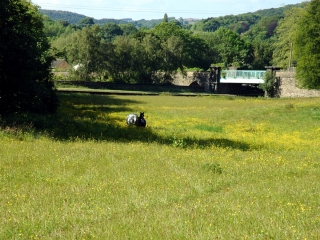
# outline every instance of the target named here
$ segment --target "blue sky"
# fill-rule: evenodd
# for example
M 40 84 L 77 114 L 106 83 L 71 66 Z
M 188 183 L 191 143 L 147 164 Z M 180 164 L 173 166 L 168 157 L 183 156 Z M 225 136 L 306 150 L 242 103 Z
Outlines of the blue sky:
M 235 15 L 243 13 L 252 12 L 263 9 L 276 8 L 290 4 L 295 4 L 303 2 L 302 0 L 247 0 L 243 1 L 237 0 L 130 0 L 90 0 L 32 0 L 33 3 L 39 6 L 43 9 L 69 11 L 85 15 L 96 19 L 109 18 L 121 19 L 124 18 L 131 18 L 134 20 L 146 19 L 146 20 L 163 18 L 164 14 L 167 13 L 169 17 L 181 18 L 192 18 L 205 19 L 209 17 L 218 17 L 232 14 Z

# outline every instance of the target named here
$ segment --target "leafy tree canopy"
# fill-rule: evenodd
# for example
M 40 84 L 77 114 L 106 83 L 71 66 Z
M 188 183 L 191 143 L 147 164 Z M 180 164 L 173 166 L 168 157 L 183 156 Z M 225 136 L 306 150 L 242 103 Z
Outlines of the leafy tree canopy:
M 122 31 L 124 33 L 122 34 L 128 36 L 136 34 L 138 31 L 138 29 L 132 24 L 130 23 L 126 23 L 128 24 L 120 24 L 118 25 Z
M 3 0 L 0 10 L 0 71 L 0 114 L 6 114 L 20 112 L 54 112 L 57 107 L 57 98 L 50 77 L 50 66 L 53 59 L 48 53 L 49 47 L 48 41 L 44 33 L 43 19 L 41 14 L 38 13 L 38 8 L 29 1 L 25 0 Z
M 311 0 L 309 4 L 305 9 L 305 11 L 298 23 L 296 35 L 294 43 L 294 51 L 297 58 L 297 65 L 296 76 L 301 86 L 310 89 L 320 89 L 320 67 L 319 69 L 320 61 L 320 0 Z
M 77 70 L 73 72 L 79 79 L 84 80 L 89 80 L 90 74 L 96 71 L 100 63 L 101 59 L 101 53 L 100 49 L 101 41 L 101 37 L 99 36 L 100 28 L 98 25 L 91 27 L 86 27 L 81 30 L 76 32 L 71 36 L 71 40 L 67 47 L 68 60 L 73 66 L 78 65 L 75 69 L 70 70 Z
M 70 23 L 66 20 L 59 20 L 58 23 L 65 27 L 67 27 Z
M 120 27 L 120 26 L 114 23 L 108 23 L 101 26 L 101 27 L 99 35 L 102 36 L 100 37 L 106 41 L 107 41 L 111 42 L 116 36 L 120 36 L 123 35 L 123 31 Z
M 279 21 L 279 24 L 276 30 L 277 36 L 277 41 L 274 42 L 273 65 L 281 67 L 285 69 L 292 66 L 296 59 L 295 52 L 293 51 L 294 47 L 294 43 L 295 35 L 297 31 L 298 24 L 297 23 L 303 14 L 305 10 L 304 8 L 299 8 L 295 7 L 290 9 L 285 12 L 285 17 Z
M 153 33 L 161 38 L 165 40 L 174 35 L 177 36 L 182 36 L 187 34 L 187 31 L 183 29 L 178 25 L 172 22 L 161 22 L 161 23 L 155 26 L 152 30 Z
M 166 12 L 164 15 L 163 22 L 168 22 L 168 16 Z
M 39 9 L 39 11 L 43 14 L 48 16 L 52 19 L 56 21 L 58 21 L 62 19 L 66 20 L 71 24 L 76 24 L 82 19 L 86 18 L 86 16 L 84 15 L 71 12 L 67 11 L 55 10 L 51 10 Z
M 249 59 L 252 55 L 250 51 L 251 50 L 247 43 L 242 39 L 241 39 L 240 35 L 230 29 L 221 27 L 216 31 L 212 33 L 199 33 L 199 36 L 205 40 L 208 45 L 208 52 L 210 56 L 211 62 L 212 63 L 216 64 L 220 63 L 224 64 L 228 64 L 228 66 L 245 67 L 245 64 L 249 62 Z
M 93 18 L 87 17 L 85 18 L 84 18 L 80 20 L 79 19 L 78 25 L 82 26 L 91 25 L 95 24 Z
M 57 22 L 49 18 L 48 16 L 44 15 L 43 18 L 44 29 L 45 35 L 49 38 L 50 42 L 51 40 L 59 38 L 61 35 L 65 34 L 69 34 L 75 31 L 74 25 L 70 25 L 67 21 L 63 20 L 61 20 Z

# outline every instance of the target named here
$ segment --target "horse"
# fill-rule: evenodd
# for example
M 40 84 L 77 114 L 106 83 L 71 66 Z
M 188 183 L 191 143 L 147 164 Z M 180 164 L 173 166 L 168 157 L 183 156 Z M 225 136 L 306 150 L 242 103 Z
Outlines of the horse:
M 138 126 L 142 127 L 146 127 L 146 120 L 144 118 L 144 112 L 140 112 L 140 116 L 138 117 L 136 122 L 135 125 Z
M 126 121 L 127 125 L 135 125 L 136 122 L 138 117 L 137 114 L 130 114 L 126 117 Z
M 144 112 L 140 112 L 139 118 L 137 114 L 130 114 L 126 117 L 126 121 L 127 125 L 134 125 L 138 127 L 146 127 L 146 120 L 144 118 Z

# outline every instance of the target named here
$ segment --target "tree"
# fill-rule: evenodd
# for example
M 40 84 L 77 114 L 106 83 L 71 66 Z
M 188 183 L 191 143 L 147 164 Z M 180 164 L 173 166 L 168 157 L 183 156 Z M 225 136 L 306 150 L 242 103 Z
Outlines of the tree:
M 161 45 L 163 51 L 162 52 L 161 58 L 162 60 L 159 64 L 159 69 L 164 72 L 164 79 L 165 81 L 170 80 L 172 80 L 172 75 L 176 73 L 179 68 L 182 72 L 184 70 L 183 63 L 183 56 L 184 46 L 183 38 L 179 36 L 173 35 L 166 39 L 168 40 L 162 42 Z
M 276 93 L 275 84 L 275 77 L 273 72 L 271 71 L 266 71 L 266 73 L 264 77 L 264 82 L 257 87 L 265 91 L 267 97 L 275 97 L 275 91 Z
M 161 22 L 153 28 L 151 32 L 155 34 L 157 36 L 163 41 L 167 40 L 169 38 L 174 35 L 177 36 L 182 36 L 186 31 L 184 30 L 179 26 L 173 23 L 169 22 Z
M 220 25 L 219 21 L 218 21 L 214 19 L 210 19 L 209 21 L 205 21 L 203 27 L 202 31 L 209 32 L 213 32 L 217 30 L 220 26 Z
M 133 48 L 132 39 L 125 36 L 120 36 L 115 39 L 113 43 L 114 45 L 114 49 L 113 53 L 114 55 L 113 68 L 111 74 L 114 81 L 123 82 L 130 82 L 131 75 L 130 77 L 130 75 L 131 71 L 128 72 L 129 69 L 130 71 L 131 65 L 134 61 L 134 59 L 132 59 L 132 54 Z
M 149 33 L 143 33 L 145 34 L 140 34 L 135 37 L 138 41 L 135 42 L 135 46 L 132 53 L 133 61 L 132 69 L 135 73 L 135 78 L 137 83 L 151 83 L 158 77 L 157 73 L 160 67 L 162 60 L 161 55 L 162 51 L 160 39 L 153 34 Z
M 42 20 L 42 15 L 38 12 L 38 8 L 29 1 L 25 0 L 3 0 L 0 10 L 0 80 L 0 114 L 7 114 L 19 112 L 37 112 L 42 113 L 53 112 L 57 109 L 58 101 L 51 78 L 50 67 L 53 58 L 49 53 L 49 44 L 44 32 L 44 28 Z
M 78 25 L 83 26 L 93 25 L 95 24 L 93 20 L 93 18 L 87 17 L 86 18 L 80 19 L 78 23 Z
M 102 25 L 100 29 L 100 33 L 99 34 L 104 41 L 112 42 L 113 41 L 115 37 L 123 35 L 123 30 L 117 24 L 113 23 L 108 23 L 103 25 Z
M 174 19 L 169 22 L 173 24 L 174 24 L 180 27 L 182 27 L 182 26 L 181 22 L 175 19 Z
M 271 63 L 273 55 L 274 49 L 274 42 L 276 42 L 272 39 L 261 40 L 257 39 L 258 40 L 254 40 L 251 44 L 253 52 L 253 59 L 251 65 L 253 69 L 265 69 L 265 66 L 269 66 L 272 65 Z
M 216 38 L 213 32 L 199 32 L 197 35 L 203 40 L 204 40 L 207 46 L 206 52 L 207 50 L 207 55 L 211 64 L 213 63 L 217 64 L 218 63 L 222 63 L 221 57 L 219 55 L 218 49 L 215 47 L 216 43 Z
M 122 34 L 128 36 L 136 34 L 138 31 L 138 30 L 133 24 L 129 23 L 125 24 L 120 24 L 118 25 L 122 31 Z
M 229 29 L 221 27 L 215 32 L 203 35 L 204 36 L 209 47 L 209 52 L 211 53 L 211 57 L 212 63 L 218 63 L 222 64 L 225 63 L 229 66 L 243 67 L 247 65 L 251 56 L 252 55 L 250 51 L 251 49 L 245 41 L 241 39 L 239 34 Z
M 245 32 L 249 30 L 249 26 L 248 22 L 244 21 L 240 21 L 240 22 L 235 23 L 231 25 L 230 24 L 230 29 L 238 33 L 239 34 L 245 33 Z
M 59 20 L 58 23 L 65 27 L 66 27 L 71 24 L 66 20 Z
M 49 39 L 51 41 L 58 38 L 59 37 L 63 34 L 67 34 L 71 33 L 75 31 L 70 25 L 71 24 L 65 24 L 65 26 L 64 27 L 63 23 L 57 22 L 51 19 L 46 15 L 43 15 L 43 19 L 44 29 L 45 34 Z
M 173 74 L 179 69 L 184 72 L 185 67 L 193 68 L 194 67 L 198 67 L 202 68 L 206 70 L 210 65 L 209 59 L 207 57 L 207 51 L 208 47 L 205 42 L 197 36 L 192 34 L 188 31 L 171 22 L 162 22 L 156 26 L 152 31 L 161 41 L 161 45 L 163 50 L 162 55 L 162 62 L 158 64 L 161 66 L 161 70 L 165 72 L 165 76 L 169 76 Z
M 93 73 L 97 72 L 102 61 L 100 52 L 101 48 L 101 37 L 99 36 L 100 28 L 98 25 L 91 27 L 86 27 L 82 29 L 82 31 L 75 32 L 72 37 L 68 47 L 67 48 L 67 53 L 69 62 L 74 66 L 76 65 L 78 67 L 71 69 L 74 76 L 80 80 L 89 80 Z
M 200 68 L 204 70 L 206 70 L 210 67 L 211 61 L 210 57 L 208 53 L 209 45 L 202 39 L 197 35 L 190 35 L 186 44 L 185 47 L 184 55 L 183 64 L 187 67 L 193 68 L 194 67 Z
M 294 52 L 297 58 L 297 63 L 296 76 L 301 86 L 310 89 L 320 89 L 320 67 L 319 69 L 320 61 L 320 0 L 311 0 L 309 4 L 305 9 L 305 11 L 298 23 L 296 35 L 294 43 Z
M 168 22 L 168 16 L 166 12 L 164 15 L 163 22 Z
M 273 65 L 278 66 L 284 68 L 291 67 L 293 60 L 296 60 L 293 50 L 293 44 L 298 25 L 297 20 L 303 15 L 304 9 L 302 8 L 294 8 L 296 7 L 290 9 L 285 12 L 285 17 L 279 21 L 278 27 L 276 29 L 277 37 L 277 41 L 274 42 Z

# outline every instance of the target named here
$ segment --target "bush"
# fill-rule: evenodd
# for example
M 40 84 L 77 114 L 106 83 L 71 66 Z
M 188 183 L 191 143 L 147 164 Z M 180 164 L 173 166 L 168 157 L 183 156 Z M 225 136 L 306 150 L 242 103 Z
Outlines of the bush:
M 259 85 L 258 89 L 259 88 L 265 91 L 268 97 L 274 97 L 275 89 L 275 76 L 274 76 L 272 71 L 267 71 L 264 77 L 264 83 Z

